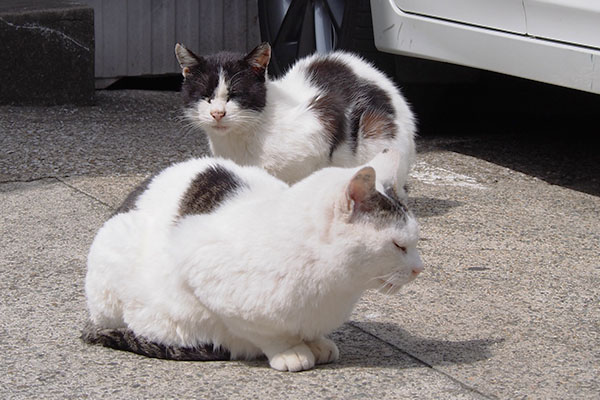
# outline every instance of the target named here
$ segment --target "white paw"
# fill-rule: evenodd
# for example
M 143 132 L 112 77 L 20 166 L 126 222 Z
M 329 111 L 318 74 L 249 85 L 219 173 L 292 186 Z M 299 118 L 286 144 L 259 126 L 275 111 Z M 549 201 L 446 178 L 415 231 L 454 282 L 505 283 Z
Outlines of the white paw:
M 271 367 L 277 370 L 295 372 L 306 370 L 313 368 L 315 364 L 315 357 L 312 351 L 303 343 L 302 343 L 275 355 L 269 360 Z
M 335 343 L 331 340 L 324 337 L 322 337 L 314 341 L 308 342 L 307 341 L 307 345 L 313 353 L 317 364 L 321 364 L 330 363 L 338 360 L 339 356 L 339 351 Z

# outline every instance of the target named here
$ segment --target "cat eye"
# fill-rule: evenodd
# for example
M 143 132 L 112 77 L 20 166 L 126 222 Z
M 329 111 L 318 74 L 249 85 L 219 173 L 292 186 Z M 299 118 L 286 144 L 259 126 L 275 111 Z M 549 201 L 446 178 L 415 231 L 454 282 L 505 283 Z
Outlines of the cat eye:
M 394 244 L 396 248 L 397 248 L 403 252 L 405 255 L 407 252 L 407 248 L 405 246 L 401 246 L 394 241 L 393 242 Z

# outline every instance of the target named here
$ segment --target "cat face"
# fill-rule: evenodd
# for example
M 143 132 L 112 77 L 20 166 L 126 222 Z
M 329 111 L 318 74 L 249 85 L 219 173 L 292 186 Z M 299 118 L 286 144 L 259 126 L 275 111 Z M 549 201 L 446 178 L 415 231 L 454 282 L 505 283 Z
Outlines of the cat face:
M 382 153 L 371 162 L 374 166 L 366 166 L 359 169 L 348 182 L 343 195 L 339 199 L 334 216 L 334 235 L 350 244 L 350 251 L 353 251 L 352 257 L 359 261 L 356 265 L 357 271 L 353 271 L 364 283 L 366 288 L 377 289 L 384 293 L 394 294 L 404 285 L 415 279 L 425 268 L 416 247 L 420 235 L 417 221 L 400 199 L 395 188 L 395 162 L 399 155 L 391 150 L 388 155 Z
M 270 57 L 270 47 L 269 43 L 263 43 L 245 56 L 229 53 L 221 53 L 207 57 L 201 57 L 177 43 L 175 51 L 184 76 L 184 82 L 182 88 L 183 98 L 187 109 L 186 116 L 196 125 L 210 134 L 222 135 L 257 122 L 266 103 L 266 70 Z

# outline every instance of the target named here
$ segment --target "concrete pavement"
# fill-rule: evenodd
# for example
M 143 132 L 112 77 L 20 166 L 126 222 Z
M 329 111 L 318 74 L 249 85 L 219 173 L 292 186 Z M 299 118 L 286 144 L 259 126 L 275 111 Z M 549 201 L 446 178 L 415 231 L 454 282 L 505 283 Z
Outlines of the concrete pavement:
M 423 239 L 420 246 L 427 268 L 416 282 L 392 297 L 369 292 L 358 305 L 350 321 L 331 335 L 340 348 L 340 362 L 297 374 L 272 371 L 264 361 L 198 363 L 157 360 L 81 343 L 78 334 L 86 318 L 83 288 L 87 250 L 98 228 L 133 186 L 149 174 L 174 162 L 207 153 L 204 137 L 188 130 L 181 119 L 177 92 L 98 91 L 96 107 L 0 107 L 0 397 L 6 399 L 57 398 L 423 398 L 427 399 L 536 398 L 576 399 L 600 397 L 600 192 L 598 188 L 598 162 L 584 146 L 569 150 L 568 158 L 560 158 L 561 143 L 540 142 L 510 133 L 492 135 L 483 130 L 475 135 L 453 134 L 435 135 L 419 138 L 419 160 L 411 177 L 410 205 L 421 222 Z

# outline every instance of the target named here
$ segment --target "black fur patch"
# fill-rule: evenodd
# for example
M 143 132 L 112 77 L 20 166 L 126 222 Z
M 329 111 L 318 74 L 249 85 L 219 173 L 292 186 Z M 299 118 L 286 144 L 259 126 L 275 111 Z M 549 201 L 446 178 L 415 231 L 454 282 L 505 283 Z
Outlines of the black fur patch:
M 219 165 L 215 165 L 209 167 L 195 177 L 181 199 L 179 207 L 179 216 L 195 214 L 206 214 L 211 212 L 220 206 L 224 200 L 247 185 L 237 176 L 225 168 Z
M 356 151 L 359 141 L 364 138 L 374 137 L 374 131 L 364 131 L 372 135 L 358 137 L 361 130 L 361 118 L 366 114 L 376 114 L 392 121 L 395 121 L 395 111 L 388 95 L 379 87 L 357 76 L 347 65 L 340 61 L 328 59 L 321 59 L 313 62 L 309 67 L 308 72 L 312 83 L 326 93 L 318 98 L 323 107 L 312 106 L 319 112 L 319 116 L 325 121 L 325 126 L 331 142 L 330 155 L 345 140 L 349 141 L 352 150 Z M 386 134 L 393 137 L 395 130 Z M 326 108 L 329 104 L 332 108 Z
M 242 54 L 223 52 L 211 56 L 200 57 L 198 63 L 191 66 L 182 86 L 182 92 L 184 103 L 188 106 L 202 99 L 209 100 L 214 97 L 214 93 L 219 81 L 219 74 L 222 69 L 229 90 L 228 98 L 234 100 L 243 108 L 261 112 L 266 103 L 265 73 L 260 73 L 250 66 Z
M 316 98 L 310 103 L 309 107 L 315 111 L 316 111 L 320 119 L 324 126 L 329 138 L 330 148 L 330 158 L 334 151 L 345 139 L 346 125 L 346 119 L 344 113 L 346 106 L 341 100 L 343 100 L 338 96 L 325 95 Z
M 118 208 L 112 216 L 122 213 L 126 213 L 134 209 L 138 199 L 147 189 L 154 176 L 152 176 L 147 178 L 143 181 L 135 188 L 131 191 L 123 202 Z
M 99 328 L 88 321 L 82 332 L 81 338 L 85 343 L 99 345 L 119 350 L 133 352 L 147 357 L 181 361 L 216 361 L 231 360 L 229 351 L 219 348 L 215 348 L 212 344 L 206 344 L 195 347 L 185 347 L 167 346 L 163 344 L 152 342 L 142 337 L 136 335 L 130 330 L 126 328 L 106 329 Z

